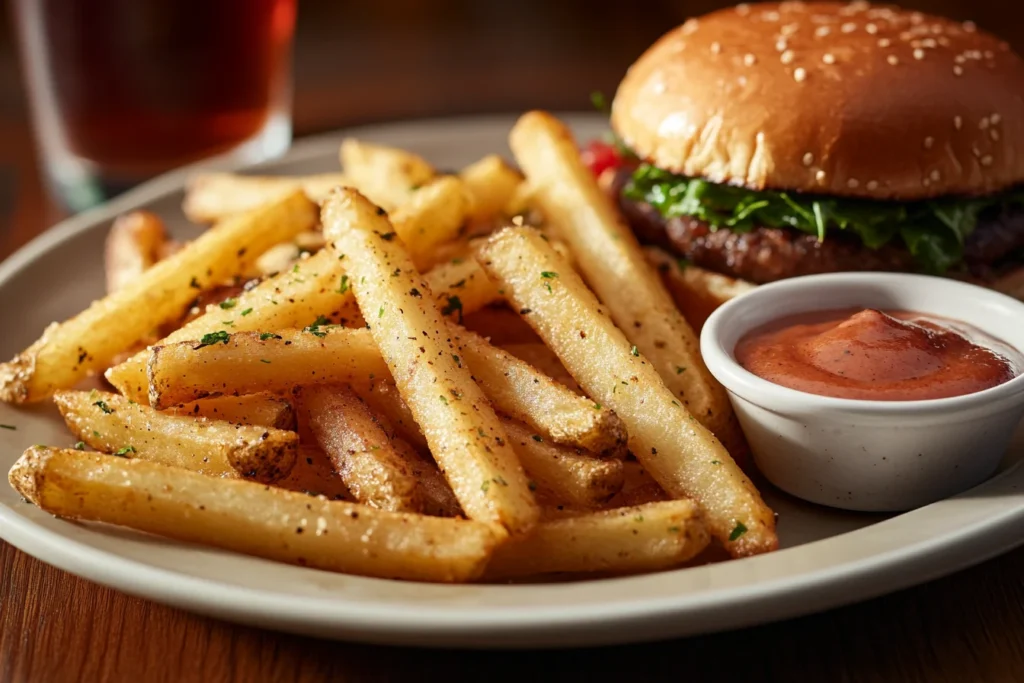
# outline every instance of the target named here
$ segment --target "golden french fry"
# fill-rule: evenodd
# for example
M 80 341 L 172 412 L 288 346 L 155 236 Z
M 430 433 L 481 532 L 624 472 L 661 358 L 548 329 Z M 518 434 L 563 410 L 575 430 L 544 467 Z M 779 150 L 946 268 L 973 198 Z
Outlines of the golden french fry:
M 465 316 L 501 299 L 501 294 L 472 257 L 454 259 L 435 266 L 424 276 L 438 308 L 444 315 L 461 324 Z
M 706 270 L 680 260 L 656 247 L 644 247 L 645 258 L 660 274 L 665 285 L 680 311 L 695 330 L 699 332 L 708 316 L 721 305 L 731 299 L 755 288 L 754 284 Z
M 651 571 L 678 566 L 693 558 L 707 546 L 709 537 L 696 504 L 687 500 L 675 500 L 543 521 L 528 535 L 510 540 L 498 548 L 487 568 L 486 579 L 501 579 L 555 573 L 599 572 L 619 574 Z
M 670 499 L 668 495 L 647 471 L 641 463 L 635 460 L 629 459 L 623 461 L 624 471 L 624 482 L 621 491 L 608 501 L 607 508 L 627 507 L 666 500 Z
M 490 525 L 469 521 L 383 511 L 357 504 L 327 500 L 242 480 L 223 480 L 159 464 L 71 450 L 34 447 L 27 450 L 10 471 L 9 482 L 24 497 L 51 514 L 76 519 L 110 523 L 181 540 L 320 569 L 387 578 L 447 582 L 471 580 L 480 574 L 497 541 Z
M 501 344 L 501 348 L 505 351 L 531 365 L 558 382 L 579 393 L 583 393 L 581 388 L 562 365 L 556 354 L 541 342 L 536 342 Z
M 678 401 L 646 358 L 607 317 L 595 296 L 535 230 L 515 227 L 495 234 L 477 249 L 477 258 L 488 273 L 505 290 L 505 295 L 523 315 L 592 398 L 613 409 L 627 426 L 630 450 L 668 493 L 678 497 L 691 497 L 702 505 L 710 531 L 736 557 L 774 550 L 777 546 L 774 516 L 757 491 L 716 438 Z
M 105 245 L 104 264 L 106 276 L 106 286 L 108 294 L 118 290 L 135 280 L 142 273 L 161 259 L 161 252 L 167 240 L 167 234 L 163 221 L 156 215 L 147 211 L 138 210 L 119 216 L 114 222 L 107 236 Z
M 374 412 L 385 419 L 393 432 L 418 449 L 425 452 L 429 452 L 429 446 L 413 416 L 412 412 L 400 395 L 396 386 L 391 381 L 375 381 L 368 384 L 357 384 L 352 386 L 353 390 L 371 407 Z
M 292 405 L 285 399 L 270 393 L 258 393 L 238 396 L 224 396 L 199 400 L 189 404 L 171 408 L 166 411 L 170 415 L 201 417 L 244 425 L 261 426 L 292 431 L 296 431 L 296 416 Z
M 61 391 L 54 394 L 54 400 L 72 433 L 86 444 L 99 451 L 181 467 L 208 475 L 252 478 L 266 483 L 273 482 L 287 475 L 295 463 L 299 435 L 292 432 L 258 426 L 246 426 L 198 417 L 169 415 L 129 401 L 119 395 L 105 392 Z
M 506 419 L 503 424 L 514 450 L 527 474 L 539 489 L 558 502 L 579 508 L 593 508 L 607 502 L 622 488 L 624 479 L 622 462 L 614 459 L 598 460 L 588 454 L 549 442 L 523 425 Z
M 406 246 L 417 269 L 424 270 L 430 267 L 434 262 L 432 257 L 435 247 L 455 239 L 469 214 L 472 200 L 466 187 L 458 178 L 451 176 L 442 176 L 413 191 L 405 202 L 394 211 L 390 218 L 395 231 Z
M 335 469 L 326 454 L 314 445 L 300 441 L 299 453 L 295 465 L 286 477 L 274 483 L 275 487 L 302 493 L 311 496 L 322 496 L 329 500 L 342 500 L 354 503 L 354 498 Z
M 148 269 L 127 286 L 94 303 L 85 311 L 66 321 L 47 328 L 40 339 L 13 360 L 0 366 L 0 400 L 23 403 L 44 399 L 59 389 L 72 387 L 89 374 L 106 368 L 117 355 L 131 348 L 160 325 L 180 316 L 198 292 L 246 270 L 263 250 L 310 227 L 315 221 L 314 207 L 302 194 L 295 194 L 251 213 L 241 215 L 218 224 L 175 254 Z
M 714 433 L 723 435 L 730 427 L 732 410 L 725 390 L 709 373 L 700 354 L 697 336 L 674 304 L 655 271 L 649 266 L 635 237 L 616 210 L 610 198 L 602 192 L 592 174 L 581 162 L 576 144 L 567 128 L 550 114 L 534 111 L 521 116 L 510 136 L 510 144 L 534 191 L 534 196 L 556 235 L 568 243 L 576 257 L 579 269 L 608 310 L 612 319 L 660 374 L 665 384 L 700 422 Z
M 346 264 L 361 311 L 401 393 L 421 426 L 432 452 L 468 517 L 497 524 L 514 533 L 524 533 L 537 521 L 539 511 L 501 425 L 480 388 L 473 381 L 468 368 L 463 367 L 449 338 L 448 326 L 433 303 L 431 289 L 418 273 L 382 209 L 375 207 L 355 190 L 345 189 L 333 193 L 323 205 L 322 223 L 332 251 L 346 255 Z
M 486 221 L 499 217 L 512 198 L 523 181 L 522 175 L 498 155 L 488 155 L 464 168 L 459 175 L 468 188 L 473 200 L 471 216 L 474 221 Z
M 197 341 L 154 346 L 149 349 L 148 380 L 150 405 L 163 409 L 212 396 L 224 395 L 237 396 L 268 391 L 282 393 L 304 384 L 341 383 L 390 377 L 388 368 L 367 332 L 328 325 L 316 325 L 300 330 L 284 330 L 274 333 L 269 332 L 213 333 Z
M 264 281 L 227 302 L 208 306 L 206 312 L 161 340 L 160 344 L 165 346 L 188 341 L 197 341 L 210 334 L 298 328 L 312 324 L 321 317 L 338 321 L 358 313 L 350 297 L 348 281 L 336 256 L 324 251 L 296 263 L 292 269 Z M 147 349 L 106 371 L 106 379 L 125 395 L 137 401 L 146 401 L 148 395 L 147 364 L 150 354 Z
M 318 445 L 329 457 L 356 501 L 383 510 L 414 512 L 422 512 L 424 506 L 415 467 L 392 443 L 391 439 L 369 408 L 348 387 L 334 386 L 305 387 L 302 393 L 302 405 L 308 416 L 308 423 Z
M 414 190 L 424 185 L 434 178 L 435 172 L 432 166 L 421 157 L 404 150 L 347 138 L 342 142 L 339 154 L 341 165 L 351 181 L 351 185 L 389 212 L 405 203 Z
M 294 240 L 276 245 L 262 254 L 256 261 L 255 267 L 257 276 L 271 276 L 292 269 L 297 261 L 305 254 L 318 252 L 324 245 L 322 234 L 316 230 L 297 234 Z
M 284 176 L 253 176 L 216 172 L 203 172 L 191 177 L 188 182 L 182 207 L 184 213 L 189 220 L 196 223 L 208 223 L 254 209 L 298 191 L 303 191 L 311 201 L 319 203 L 332 188 L 349 184 L 350 180 L 343 174 L 337 173 L 290 177 Z
M 496 409 L 515 419 L 522 421 L 557 443 L 578 446 L 594 453 L 613 452 L 622 448 L 626 440 L 626 431 L 620 419 L 607 407 L 578 395 L 527 363 L 492 345 L 477 335 L 461 328 L 454 328 L 451 339 L 456 351 L 472 371 L 473 377 L 480 385 Z

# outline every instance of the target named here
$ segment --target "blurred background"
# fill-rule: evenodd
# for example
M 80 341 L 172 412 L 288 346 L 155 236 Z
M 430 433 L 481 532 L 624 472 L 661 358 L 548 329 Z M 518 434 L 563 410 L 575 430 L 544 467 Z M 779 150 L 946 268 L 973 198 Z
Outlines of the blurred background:
M 641 4 L 598 0 L 380 0 L 371 3 L 348 0 L 298 0 L 292 56 L 292 118 L 295 137 L 367 122 L 488 112 L 515 112 L 535 107 L 557 110 L 589 109 L 591 91 L 602 91 L 611 96 L 626 67 L 656 38 L 685 19 L 732 3 L 713 0 L 647 0 Z M 0 254 L 6 255 L 67 212 L 48 197 L 40 171 L 17 37 L 25 38 L 24 24 L 10 11 L 0 16 L 0 202 L 5 228 L 0 234 Z M 186 0 L 9 0 L 9 9 L 46 12 L 75 5 L 76 10 L 62 17 L 81 35 L 102 36 L 103 41 L 142 39 L 153 27 L 120 23 L 112 30 L 110 13 L 124 7 Z M 1016 0 L 905 0 L 904 6 L 961 19 L 971 19 L 1008 39 L 1019 53 L 1024 47 L 1024 4 Z M 228 32 L 245 21 L 250 9 L 276 0 L 233 0 L 246 8 L 245 15 L 235 10 L 210 23 L 221 0 L 203 0 L 178 19 L 224 35 L 223 58 L 236 57 L 235 70 L 253 62 L 243 57 Z M 102 73 L 91 76 L 111 85 L 133 70 L 133 60 L 116 59 L 102 65 Z M 166 32 L 171 46 L 183 53 L 188 44 L 189 27 L 176 26 Z M 58 30 L 37 37 L 45 50 L 61 50 L 66 39 Z M 58 93 L 76 88 L 75 69 L 59 69 Z M 132 120 L 130 116 L 112 129 L 115 135 L 130 135 Z M 155 89 L 172 93 L 174 83 L 154 83 Z M 103 115 L 106 94 L 96 99 Z M 290 26 L 290 17 L 273 18 Z M 111 91 L 108 102 L 115 102 L 118 93 Z

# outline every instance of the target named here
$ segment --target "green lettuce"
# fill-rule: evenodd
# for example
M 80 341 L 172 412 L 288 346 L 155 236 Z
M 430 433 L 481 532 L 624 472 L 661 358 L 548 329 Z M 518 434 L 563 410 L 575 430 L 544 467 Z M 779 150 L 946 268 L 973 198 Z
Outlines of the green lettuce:
M 827 197 L 780 191 L 755 191 L 673 174 L 647 164 L 641 164 L 623 190 L 626 197 L 651 204 L 666 218 L 689 216 L 707 223 L 713 230 L 724 228 L 744 233 L 756 226 L 775 228 L 790 228 L 825 239 L 830 230 L 841 230 L 855 235 L 868 247 L 874 250 L 897 239 L 909 250 L 922 270 L 929 273 L 941 274 L 962 263 L 964 242 L 977 225 L 979 215 L 987 209 L 1010 205 L 1024 205 L 1024 188 L 989 196 L 972 198 L 949 198 L 912 202 L 877 201 Z

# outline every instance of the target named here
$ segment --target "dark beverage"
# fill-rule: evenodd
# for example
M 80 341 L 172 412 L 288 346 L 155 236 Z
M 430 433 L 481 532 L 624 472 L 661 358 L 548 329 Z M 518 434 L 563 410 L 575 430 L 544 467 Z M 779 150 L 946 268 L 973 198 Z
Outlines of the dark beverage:
M 20 37 L 41 146 L 58 186 L 80 183 L 85 173 L 105 185 L 127 185 L 170 168 L 253 141 L 253 157 L 281 151 L 290 137 L 288 102 L 290 49 L 297 0 L 17 0 Z

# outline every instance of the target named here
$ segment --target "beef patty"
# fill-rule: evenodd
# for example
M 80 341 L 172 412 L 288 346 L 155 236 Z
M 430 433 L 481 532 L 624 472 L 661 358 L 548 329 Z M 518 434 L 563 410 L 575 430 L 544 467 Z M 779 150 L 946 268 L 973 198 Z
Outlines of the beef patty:
M 789 229 L 758 227 L 741 234 L 723 228 L 713 231 L 706 222 L 687 217 L 665 218 L 651 205 L 622 197 L 621 184 L 616 183 L 615 191 L 620 208 L 641 242 L 659 246 L 701 267 L 759 284 L 802 275 L 847 271 L 890 271 L 913 272 L 917 269 L 912 255 L 896 241 L 875 250 L 865 246 L 856 238 L 833 231 L 826 240 L 819 242 L 816 236 Z M 1008 209 L 985 212 L 964 246 L 964 264 L 972 277 L 981 281 L 991 281 L 1008 270 L 1024 265 L 1024 208 Z

